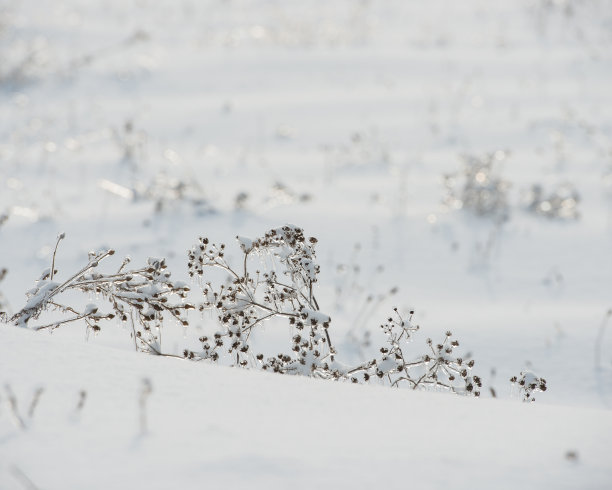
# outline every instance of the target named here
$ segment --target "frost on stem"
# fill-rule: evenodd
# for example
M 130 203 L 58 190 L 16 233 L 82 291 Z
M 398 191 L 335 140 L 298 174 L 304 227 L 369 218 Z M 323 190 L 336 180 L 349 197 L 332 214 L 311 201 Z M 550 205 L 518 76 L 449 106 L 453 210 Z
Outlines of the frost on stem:
M 315 260 L 316 238 L 305 238 L 302 229 L 288 225 L 270 231 L 259 239 L 237 238 L 243 256 L 240 269 L 230 266 L 225 257 L 225 245 L 212 245 L 207 238 L 202 238 L 188 253 L 189 274 L 193 277 L 203 277 L 207 268 L 220 268 L 228 274 L 230 282 L 215 288 L 209 282 L 203 285 L 204 300 L 199 306 L 200 310 L 211 308 L 217 311 L 221 329 L 210 336 L 201 336 L 202 349 L 198 352 L 185 350 L 184 355 L 190 359 L 228 360 L 231 364 L 245 367 L 254 366 L 273 372 L 347 380 L 358 383 L 377 379 L 386 384 L 397 387 L 404 385 L 413 388 L 437 388 L 459 393 L 478 396 L 482 384 L 479 377 L 470 374 L 474 361 L 464 361 L 452 353 L 459 344 L 448 332 L 443 342 L 436 345 L 428 341 L 430 352 L 415 359 L 406 357 L 405 348 L 413 333 L 420 329 L 412 323 L 412 313 L 406 321 L 397 311 L 381 327 L 387 338 L 387 345 L 381 348 L 379 356 L 356 367 L 347 367 L 336 360 L 337 354 L 331 343 L 329 333 L 330 317 L 321 313 L 313 291 L 320 270 Z M 266 357 L 260 353 L 253 353 L 249 342 L 252 331 L 265 320 L 274 317 L 285 318 L 293 332 L 289 351 Z M 250 257 L 257 254 L 272 258 L 274 263 L 264 271 L 252 271 Z
M 334 360 L 334 352 L 329 333 L 330 317 L 321 313 L 313 291 L 320 268 L 316 262 L 315 247 L 317 240 L 312 237 L 307 238 L 301 228 L 290 225 L 268 231 L 263 237 L 255 239 L 236 237 L 243 254 L 241 268 L 232 267 L 225 258 L 225 244 L 211 244 L 207 238 L 200 238 L 198 243 L 188 252 L 188 265 L 190 277 L 202 277 L 206 268 L 220 268 L 229 275 L 229 282 L 216 288 L 210 283 L 203 284 L 204 301 L 199 305 L 199 310 L 216 309 L 222 329 L 211 337 L 201 336 L 202 350 L 198 352 L 185 351 L 185 356 L 194 359 L 210 359 L 217 362 L 221 355 L 230 359 L 232 364 L 242 366 L 257 366 L 263 369 L 281 373 L 310 375 L 324 378 L 338 377 L 342 374 Z M 254 327 L 273 317 L 284 318 L 294 333 L 290 352 L 269 357 L 251 352 L 249 340 Z M 250 258 L 256 255 L 267 257 L 273 261 L 273 266 L 264 271 L 252 271 Z
M 255 239 L 236 237 L 243 255 L 237 267 L 227 262 L 225 244 L 217 245 L 202 237 L 188 253 L 188 275 L 201 279 L 209 269 L 219 269 L 227 275 L 226 283 L 216 286 L 202 281 L 202 301 L 197 307 L 201 311 L 211 309 L 216 311 L 220 329 L 212 334 L 200 337 L 201 349 L 194 351 L 185 349 L 182 357 L 192 360 L 222 361 L 236 366 L 257 368 L 274 372 L 348 381 L 356 383 L 374 381 L 394 387 L 443 390 L 459 394 L 480 396 L 481 378 L 470 373 L 475 361 L 460 358 L 454 353 L 459 344 L 448 331 L 440 344 L 427 340 L 428 352 L 419 356 L 407 356 L 407 345 L 419 328 L 413 321 L 413 311 L 406 320 L 397 310 L 380 326 L 387 339 L 375 358 L 356 366 L 347 366 L 338 361 L 330 336 L 330 317 L 321 312 L 314 291 L 320 269 L 316 261 L 316 238 L 305 236 L 302 229 L 291 224 L 268 231 L 263 237 Z M 55 252 L 50 268 L 43 271 L 34 288 L 28 292 L 26 305 L 9 319 L 17 326 L 53 330 L 66 323 L 83 320 L 89 331 L 99 331 L 101 320 L 115 318 L 131 324 L 135 349 L 163 356 L 181 357 L 163 353 L 161 347 L 161 328 L 166 317 L 173 318 L 188 327 L 187 311 L 196 307 L 185 301 L 189 289 L 183 282 L 172 282 L 164 259 L 149 258 L 144 267 L 127 269 L 130 260 L 126 258 L 113 274 L 98 273 L 99 264 L 114 253 L 113 249 L 90 254 L 86 265 L 61 283 L 55 265 Z M 253 352 L 250 339 L 253 331 L 271 318 L 283 319 L 291 330 L 291 341 L 286 351 L 271 355 Z M 105 299 L 112 312 L 102 313 L 98 301 L 78 310 L 62 301 L 62 294 L 74 290 Z M 533 379 L 521 373 L 521 381 L 515 378 L 530 400 L 532 391 L 545 391 L 545 380 Z M 31 327 L 29 322 L 50 309 L 63 313 L 66 317 L 54 322 Z M 142 407 L 149 391 L 144 391 Z M 253 269 L 254 263 L 264 270 Z
M 99 332 L 101 321 L 117 317 L 124 322 L 131 321 L 135 349 L 161 354 L 159 331 L 166 316 L 174 318 L 183 325 L 187 325 L 186 311 L 194 307 L 188 303 L 184 303 L 189 288 L 182 283 L 171 281 L 164 259 L 149 258 L 145 266 L 137 269 L 124 270 L 129 260 L 124 260 L 121 266 L 115 273 L 104 274 L 97 271 L 101 262 L 114 254 L 113 249 L 101 252 L 90 252 L 88 264 L 62 282 L 56 281 L 55 252 L 52 261 L 52 267 L 43 271 L 34 288 L 27 292 L 27 301 L 24 307 L 10 318 L 11 322 L 20 327 L 28 327 L 38 330 L 53 330 L 64 324 L 83 320 L 89 331 Z M 75 290 L 90 295 L 103 298 L 111 308 L 112 312 L 102 312 L 98 304 L 88 304 L 84 309 L 78 310 L 74 307 L 63 302 L 62 294 Z M 50 323 L 30 327 L 29 321 L 38 319 L 42 313 L 49 310 L 54 310 L 63 313 L 65 317 Z M 63 238 L 62 234 L 58 239 L 58 243 Z M 171 301 L 178 297 L 178 302 Z
M 470 373 L 474 364 L 473 360 L 465 361 L 454 354 L 454 349 L 459 346 L 459 342 L 452 339 L 452 332 L 447 332 L 443 341 L 435 345 L 430 338 L 426 340 L 429 350 L 426 354 L 413 358 L 409 358 L 405 351 L 413 333 L 419 330 L 419 326 L 412 323 L 412 310 L 408 319 L 403 319 L 395 307 L 395 317 L 389 317 L 386 323 L 379 326 L 387 337 L 387 345 L 380 348 L 378 357 L 348 371 L 353 382 L 367 381 L 378 378 L 382 383 L 395 387 L 404 385 L 413 389 L 435 388 L 459 394 L 479 396 L 482 383 L 479 377 Z
M 533 394 L 536 392 L 543 392 L 547 390 L 546 379 L 536 376 L 532 371 L 524 371 L 526 372 L 521 372 L 519 376 L 514 376 L 510 379 L 511 383 L 518 385 L 520 394 L 524 402 L 531 402 L 535 401 Z
M 7 315 L 6 311 L 4 311 L 7 307 L 3 296 L 1 292 L 0 293 L 0 321 L 6 321 L 7 317 Z M 0 282 L 2 282 L 8 272 L 9 271 L 5 268 L 0 268 Z
M 195 178 L 189 179 L 179 179 L 160 171 L 150 182 L 137 182 L 136 185 L 127 187 L 119 183 L 104 179 L 99 184 L 100 188 L 118 197 L 135 202 L 141 202 L 145 201 L 153 203 L 155 213 L 160 214 L 167 210 L 188 205 L 199 215 L 214 214 L 216 209 L 203 196 L 203 191 Z M 179 162 L 180 158 L 173 150 L 167 150 L 163 155 L 171 161 Z M 136 161 L 130 156 L 123 161 Z M 133 152 L 129 150 L 126 155 Z
M 6 321 L 7 314 L 5 310 L 7 307 L 3 296 L 0 291 L 0 321 Z M 7 213 L 0 213 L 0 228 L 7 221 L 9 217 Z M 6 268 L 0 266 L 0 282 L 2 282 L 8 272 Z

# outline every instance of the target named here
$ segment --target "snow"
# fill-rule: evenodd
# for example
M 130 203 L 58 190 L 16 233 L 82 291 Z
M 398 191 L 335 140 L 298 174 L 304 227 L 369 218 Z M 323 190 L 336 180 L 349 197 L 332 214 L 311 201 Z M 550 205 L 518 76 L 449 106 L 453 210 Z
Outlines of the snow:
M 304 307 L 300 311 L 302 318 L 307 321 L 305 322 L 314 321 L 318 323 L 323 324 L 330 322 L 331 318 L 327 315 L 321 313 L 317 311 Z
M 610 482 L 609 449 L 612 419 L 608 410 L 526 404 L 505 400 L 469 399 L 440 394 L 335 383 L 156 358 L 14 329 L 1 329 L 0 340 L 4 380 L 13 380 L 12 387 L 24 411 L 37 387 L 44 386 L 36 411 L 23 432 L 11 423 L 4 405 L 0 425 L 0 482 L 3 488 L 20 488 L 13 477 L 16 467 L 41 488 L 163 488 L 199 485 L 234 488 L 247 484 L 253 488 L 275 487 L 310 488 L 315 484 L 354 489 L 384 484 L 386 488 L 403 488 L 418 481 L 421 488 L 445 488 L 450 483 L 461 488 L 603 488 Z M 146 400 L 147 431 L 141 434 L 139 401 L 143 379 L 149 380 L 153 390 Z M 76 411 L 80 390 L 87 392 L 83 409 Z M 577 460 L 567 458 L 568 451 L 577 454 Z
M 80 323 L 62 324 L 51 334 L 29 330 L 64 319 L 60 307 L 28 320 L 26 330 L 0 323 L 0 488 L 56 489 L 226 486 L 236 488 L 336 486 L 342 488 L 599 488 L 611 488 L 612 333 L 610 282 L 612 275 L 612 103 L 612 11 L 609 0 L 427 1 L 224 1 L 25 0 L 0 6 L 0 310 L 9 318 L 23 307 L 37 309 L 66 280 L 89 263 L 89 250 L 117 250 L 98 264 L 95 274 L 115 274 L 127 255 L 134 259 L 122 269 L 164 263 L 194 305 L 201 301 L 201 284 L 224 284 L 224 270 L 209 271 L 195 280 L 187 275 L 187 253 L 202 236 L 221 245 L 228 264 L 242 272 L 244 255 L 268 230 L 303 229 L 305 237 L 316 237 L 316 258 L 306 249 L 294 266 L 308 269 L 318 308 L 302 312 L 311 319 L 326 323 L 341 370 L 378 357 L 387 340 L 380 328 L 395 308 L 414 327 L 407 359 L 419 359 L 449 331 L 461 342 L 452 355 L 476 361 L 470 375 L 482 377 L 481 399 L 419 391 L 284 376 L 134 352 L 131 323 L 99 319 L 99 333 Z M 154 346 L 181 358 L 184 350 L 202 351 L 198 338 L 219 331 L 216 311 L 189 311 L 189 328 L 168 321 Z M 285 319 L 268 319 L 251 332 L 253 346 L 270 356 L 289 350 L 293 334 Z M 53 296 L 86 313 L 111 311 L 104 297 L 71 291 Z M 276 247 L 277 259 L 260 252 L 248 255 L 249 267 L 287 280 L 275 260 L 292 258 L 293 248 Z M 544 377 L 547 389 L 528 404 L 509 379 L 525 375 L 528 384 Z M 126 298 L 144 298 L 162 292 L 136 278 L 120 293 Z M 146 404 L 146 434 L 141 434 L 140 402 Z M 59 231 L 66 233 L 57 250 L 52 278 L 51 265 Z M 30 419 L 28 408 L 38 388 L 43 388 Z M 27 429 L 14 422 L 13 398 Z
M 47 301 L 49 297 L 61 284 L 51 281 L 43 281 L 40 287 L 35 290 L 32 290 L 32 297 L 28 299 L 28 300 L 23 309 L 27 310 L 31 309 L 35 310 L 39 308 Z
M 96 313 L 98 310 L 98 306 L 92 303 L 88 303 L 90 304 L 87 304 L 83 313 L 84 316 L 90 315 Z
M 253 247 L 253 240 L 252 240 L 246 237 L 238 236 L 236 237 L 239 243 L 240 247 L 243 252 L 248 254 L 252 249 Z

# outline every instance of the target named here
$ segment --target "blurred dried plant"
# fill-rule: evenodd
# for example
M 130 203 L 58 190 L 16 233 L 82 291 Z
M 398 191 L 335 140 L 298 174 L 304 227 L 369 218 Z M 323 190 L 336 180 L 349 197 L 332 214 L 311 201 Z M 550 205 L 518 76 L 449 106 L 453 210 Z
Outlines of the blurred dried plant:
M 8 308 L 6 301 L 1 291 L 0 292 L 0 322 L 8 315 L 6 311 Z M 0 266 L 0 284 L 4 279 L 8 272 L 8 268 Z M 0 229 L 3 224 L 7 221 L 9 216 L 6 212 L 0 215 Z
M 505 222 L 509 217 L 508 190 L 512 184 L 501 176 L 501 166 L 507 157 L 507 152 L 500 150 L 480 157 L 472 156 L 465 156 L 463 170 L 450 174 L 444 175 L 444 183 L 447 192 L 442 203 L 452 210 L 464 209 L 480 217 L 490 218 L 498 222 Z
M 551 219 L 566 220 L 574 220 L 579 218 L 580 214 L 577 208 L 580 201 L 580 195 L 571 183 L 559 184 L 551 193 L 546 193 L 540 184 L 536 184 L 532 185 L 531 189 L 524 194 L 524 200 L 527 210 L 532 213 L 538 215 Z

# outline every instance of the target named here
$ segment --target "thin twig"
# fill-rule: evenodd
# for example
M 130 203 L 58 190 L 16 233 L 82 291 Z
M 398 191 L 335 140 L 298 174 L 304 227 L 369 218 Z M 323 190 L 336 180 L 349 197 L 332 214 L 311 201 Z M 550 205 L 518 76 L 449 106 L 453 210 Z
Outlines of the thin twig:
M 15 395 L 11 390 L 10 385 L 6 384 L 5 389 L 8 399 L 9 405 L 13 419 L 18 428 L 25 430 L 27 427 L 24 421 L 20 415 L 18 409 L 18 404 L 17 399 Z
M 60 326 L 60 325 L 87 318 L 92 315 L 81 314 L 74 317 L 62 320 L 49 324 L 35 327 L 34 330 L 38 331 L 46 329 L 52 329 L 52 330 Z
M 87 394 L 86 390 L 81 390 L 79 393 L 79 399 L 76 408 L 76 412 L 80 412 L 83 408 L 86 400 Z
M 38 490 L 39 488 L 33 482 L 20 468 L 15 465 L 11 466 L 11 471 L 16 478 L 29 490 Z
M 32 419 L 40 398 L 40 397 L 44 391 L 44 387 L 39 387 L 35 392 L 28 411 L 28 416 L 31 420 Z
M 57 239 L 53 254 L 51 267 L 50 278 L 51 282 L 53 279 L 55 270 L 54 269 L 55 260 L 57 251 L 60 242 L 64 237 L 65 239 L 65 233 L 60 233 L 57 238 Z
M 133 315 L 133 311 L 131 309 L 130 311 L 130 317 L 132 329 L 132 333 L 134 340 L 135 350 L 138 351 L 138 348 L 136 332 Z

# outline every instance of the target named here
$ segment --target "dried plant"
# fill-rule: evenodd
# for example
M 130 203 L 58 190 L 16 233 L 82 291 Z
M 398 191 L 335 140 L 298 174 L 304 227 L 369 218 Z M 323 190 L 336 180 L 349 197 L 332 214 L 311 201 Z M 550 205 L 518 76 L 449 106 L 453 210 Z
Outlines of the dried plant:
M 209 202 L 202 197 L 203 191 L 192 181 L 184 180 L 169 176 L 163 172 L 159 172 L 148 185 L 137 187 L 136 192 L 137 199 L 142 199 L 149 200 L 155 203 L 155 212 L 160 213 L 170 207 L 173 203 L 180 202 L 185 202 L 190 204 L 196 211 L 200 215 L 208 214 L 215 211 Z
M 216 289 L 208 282 L 203 287 L 204 302 L 198 307 L 202 310 L 212 308 L 218 312 L 218 319 L 223 329 L 211 337 L 201 337 L 202 350 L 198 352 L 185 350 L 186 358 L 217 361 L 223 358 L 238 366 L 256 366 L 273 372 L 366 382 L 376 378 L 393 387 L 406 385 L 414 389 L 435 387 L 458 393 L 479 395 L 480 378 L 470 374 L 474 361 L 465 362 L 452 353 L 459 344 L 449 332 L 442 343 L 434 345 L 431 340 L 426 341 L 431 352 L 410 360 L 405 353 L 406 345 L 419 327 L 412 324 L 412 314 L 406 322 L 395 309 L 396 318 L 390 318 L 381 328 L 387 336 L 388 345 L 380 349 L 381 355 L 356 367 L 349 367 L 337 361 L 337 355 L 329 336 L 330 318 L 320 312 L 313 290 L 320 267 L 314 262 L 316 239 L 304 237 L 302 229 L 290 225 L 267 232 L 264 237 L 254 240 L 237 236 L 243 253 L 242 270 L 235 270 L 225 259 L 225 244 L 213 245 L 204 237 L 189 253 L 189 273 L 194 277 L 203 277 L 207 268 L 220 268 L 229 275 L 230 280 Z M 272 317 L 284 317 L 292 330 L 291 350 L 271 357 L 253 353 L 249 341 L 254 328 Z M 271 257 L 276 265 L 263 272 L 250 270 L 250 258 L 256 255 Z
M 544 190 L 540 184 L 534 184 L 529 191 L 525 193 L 524 198 L 526 209 L 530 212 L 550 219 L 569 220 L 574 220 L 579 218 L 580 214 L 577 208 L 580 201 L 580 196 L 572 184 L 565 183 L 558 186 L 551 192 L 546 194 Z
M 360 243 L 356 243 L 353 247 L 351 254 L 344 255 L 345 262 L 336 264 L 334 311 L 339 312 L 353 312 L 354 316 L 351 320 L 350 336 L 354 338 L 357 333 L 367 327 L 373 317 L 378 313 L 380 308 L 387 303 L 389 299 L 397 294 L 400 289 L 396 286 L 385 288 L 379 292 L 374 292 L 376 288 L 374 284 L 379 276 L 385 269 L 383 265 L 379 264 L 374 267 L 366 266 L 365 258 L 361 255 L 362 247 Z
M 0 9 L 0 53 L 3 63 L 0 67 L 0 87 L 17 88 L 46 79 L 53 76 L 68 76 L 76 74 L 79 70 L 105 58 L 121 53 L 125 54 L 129 48 L 149 39 L 147 32 L 137 31 L 126 38 L 100 49 L 76 56 L 66 63 L 62 63 L 57 55 L 57 44 L 42 36 L 25 36 L 21 33 L 32 33 L 31 29 L 21 29 L 8 36 L 9 31 L 14 31 L 15 24 L 18 14 L 7 9 L 4 13 Z
M 526 372 L 521 372 L 519 376 L 514 376 L 510 379 L 511 383 L 518 385 L 520 394 L 524 402 L 531 402 L 535 401 L 533 394 L 536 392 L 543 392 L 547 390 L 546 379 L 538 377 L 531 371 L 524 371 Z
M 147 132 L 136 129 L 133 120 L 127 119 L 120 130 L 113 130 L 114 139 L 122 154 L 121 163 L 135 170 L 146 160 L 147 140 Z
M 207 25 L 206 33 L 200 41 L 215 46 L 233 47 L 244 46 L 261 46 L 293 48 L 309 48 L 315 46 L 361 46 L 368 41 L 372 30 L 370 4 L 362 2 L 354 2 L 343 16 L 331 15 L 329 4 L 323 4 L 318 8 L 313 10 L 302 4 L 297 9 L 286 3 L 275 5 L 269 11 L 265 4 L 241 5 L 241 20 L 237 22 L 232 9 L 222 4 L 217 8 L 216 13 L 222 21 L 216 20 Z M 262 11 L 267 14 L 262 18 Z
M 5 310 L 8 308 L 6 301 L 1 291 L 0 292 L 0 322 L 6 319 L 7 314 Z M 4 280 L 8 272 L 8 269 L 4 267 L 0 267 L 0 284 Z M 8 219 L 9 215 L 4 213 L 0 215 L 0 228 Z
M 368 131 L 356 131 L 351 134 L 348 142 L 338 145 L 329 145 L 322 148 L 326 159 L 331 171 L 342 169 L 374 165 L 378 166 L 383 165 L 388 165 L 391 161 L 391 156 L 385 144 L 380 139 L 375 129 Z
M 83 410 L 87 397 L 87 392 L 84 390 L 80 390 L 77 404 L 75 408 L 75 413 L 79 414 Z
M 13 421 L 18 428 L 25 431 L 31 424 L 41 396 L 45 389 L 39 386 L 34 393 L 27 413 L 27 417 L 22 416 L 20 412 L 17 397 L 8 383 L 4 387 L 8 405 Z
M 241 191 L 235 196 L 234 201 L 234 208 L 237 210 L 242 210 L 246 209 L 247 205 L 247 203 L 249 200 L 249 195 L 246 191 Z
M 31 420 L 33 418 L 35 410 L 38 405 L 41 396 L 44 391 L 44 387 L 41 387 L 37 388 L 33 396 L 28 412 L 28 416 Z
M 7 318 L 8 314 L 5 310 L 7 310 L 8 306 L 4 297 L 1 291 L 0 292 L 0 321 L 6 321 L 6 316 Z M 5 268 L 0 268 L 0 283 L 3 281 L 6 276 L 8 272 L 9 271 Z
M 0 31 L 0 55 L 3 61 L 0 71 L 0 88 L 15 89 L 42 79 L 52 72 L 53 48 L 46 39 L 39 37 L 28 39 L 5 35 Z
M 25 430 L 27 426 L 22 416 L 20 415 L 18 405 L 18 401 L 16 396 L 12 390 L 9 384 L 5 384 L 5 390 L 7 401 L 13 421 L 18 428 Z
M 309 192 L 299 192 L 282 182 L 277 181 L 269 188 L 261 200 L 255 200 L 247 191 L 239 191 L 234 198 L 234 210 L 253 210 L 263 207 L 270 208 L 280 206 L 310 202 L 314 198 Z
M 299 193 L 285 184 L 277 180 L 272 186 L 264 200 L 265 205 L 272 207 L 279 205 L 291 204 L 297 202 L 302 203 L 311 201 L 313 198 L 310 193 L 306 192 Z
M 15 465 L 11 465 L 10 470 L 13 476 L 18 480 L 19 480 L 23 487 L 29 490 L 39 490 L 39 487 L 26 475 L 22 469 Z
M 114 254 L 113 249 L 90 254 L 88 264 L 62 282 L 55 281 L 58 272 L 55 268 L 55 260 L 58 246 L 65 234 L 60 234 L 57 240 L 50 268 L 43 271 L 34 288 L 27 293 L 28 300 L 25 306 L 9 319 L 16 325 L 37 330 L 52 330 L 64 324 L 82 320 L 86 323 L 88 330 L 95 332 L 100 331 L 100 321 L 117 317 L 124 322 L 130 322 L 136 350 L 141 350 L 161 355 L 161 328 L 166 316 L 173 318 L 181 324 L 187 326 L 186 311 L 194 307 L 183 301 L 189 289 L 185 284 L 171 281 L 164 259 L 149 258 L 145 266 L 138 269 L 126 270 L 129 259 L 125 259 L 115 273 L 105 274 L 96 271 L 101 262 Z M 105 299 L 114 312 L 103 313 L 96 304 L 89 304 L 81 311 L 63 303 L 61 296 L 70 291 L 77 291 Z M 49 310 L 57 310 L 66 316 L 46 324 L 30 327 L 29 322 Z M 171 301 L 176 297 L 178 302 Z
M 291 224 L 270 231 L 255 240 L 237 236 L 242 255 L 239 268 L 227 261 L 225 244 L 217 245 L 202 237 L 188 253 L 188 270 L 191 277 L 200 280 L 202 300 L 196 305 L 185 302 L 189 289 L 184 283 L 171 281 L 164 259 L 149 259 L 146 267 L 126 271 L 129 260 L 125 259 L 117 271 L 111 275 L 97 272 L 100 262 L 114 254 L 113 250 L 91 253 L 88 264 L 63 282 L 56 282 L 55 260 L 58 246 L 64 235 L 58 236 L 50 268 L 44 271 L 36 285 L 29 293 L 27 305 L 9 319 L 16 325 L 27 327 L 45 311 L 56 310 L 68 317 L 30 328 L 52 330 L 64 324 L 82 320 L 90 331 L 98 331 L 102 320 L 116 318 L 131 323 L 135 349 L 163 356 L 182 357 L 161 352 L 161 328 L 168 317 L 188 327 L 187 310 L 216 310 L 220 330 L 209 336 L 200 336 L 201 348 L 196 350 L 185 349 L 182 358 L 200 361 L 222 362 L 235 366 L 257 368 L 273 372 L 347 381 L 355 383 L 376 382 L 387 386 L 442 390 L 458 394 L 479 396 L 482 383 L 479 377 L 470 373 L 475 361 L 458 356 L 455 351 L 459 344 L 448 331 L 440 344 L 427 339 L 427 353 L 409 357 L 408 346 L 420 326 L 413 324 L 413 310 L 405 320 L 395 307 L 393 315 L 380 327 L 387 340 L 376 357 L 352 366 L 340 362 L 329 332 L 331 318 L 321 312 L 314 292 L 320 269 L 316 261 L 316 238 L 305 236 L 302 229 Z M 272 318 L 282 321 L 291 332 L 291 340 L 286 350 L 272 355 L 254 351 L 252 333 Z M 62 294 L 74 290 L 105 299 L 113 312 L 102 313 L 97 305 L 89 304 L 82 312 L 62 302 Z M 546 390 L 546 381 L 530 373 L 511 379 L 520 386 L 525 400 L 533 401 L 533 392 Z M 226 275 L 226 282 L 216 286 L 203 280 L 215 269 Z M 141 397 L 141 431 L 146 431 L 144 408 L 150 389 L 145 382 Z M 82 392 L 80 408 L 86 396 Z M 368 346 L 374 342 L 368 337 Z
M 197 215 L 214 214 L 215 210 L 208 200 L 203 197 L 203 192 L 196 180 L 181 179 L 170 177 L 164 172 L 159 172 L 147 183 L 140 182 L 133 186 L 126 186 L 106 179 L 100 180 L 99 187 L 110 193 L 133 202 L 142 201 L 148 201 L 154 203 L 154 212 L 158 214 L 183 203 L 190 205 Z
M 234 364 L 245 367 L 255 365 L 275 372 L 311 375 L 321 377 L 338 377 L 334 364 L 334 351 L 329 334 L 330 317 L 319 312 L 319 308 L 313 289 L 320 268 L 315 261 L 315 237 L 306 238 L 300 228 L 290 225 L 271 230 L 264 237 L 254 240 L 237 236 L 243 255 L 242 270 L 235 270 L 225 259 L 225 245 L 211 244 L 207 238 L 200 238 L 198 244 L 192 248 L 188 255 L 189 274 L 193 277 L 202 277 L 206 268 L 219 268 L 229 275 L 229 282 L 215 289 L 210 282 L 203 285 L 204 300 L 199 306 L 200 310 L 213 308 L 217 310 L 222 329 L 211 338 L 205 336 L 201 337 L 202 350 L 198 352 L 185 351 L 186 357 L 217 361 L 224 351 L 235 360 Z M 272 357 L 251 353 L 249 342 L 254 327 L 275 317 L 285 319 L 295 332 L 290 353 L 282 353 Z M 264 256 L 273 260 L 282 272 L 278 275 L 273 266 L 267 271 L 251 271 L 249 266 L 254 256 Z
M 446 189 L 446 195 L 443 202 L 449 209 L 465 209 L 478 216 L 491 218 L 499 222 L 506 221 L 509 217 L 509 206 L 507 198 L 510 183 L 501 176 L 501 164 L 507 157 L 506 152 L 498 151 L 481 157 L 469 156 L 464 157 L 464 166 L 462 171 L 443 176 Z
M 436 388 L 460 394 L 480 395 L 479 388 L 483 385 L 479 376 L 471 375 L 471 370 L 474 364 L 473 360 L 465 361 L 454 354 L 454 349 L 459 346 L 459 342 L 452 339 L 452 332 L 446 332 L 445 338 L 442 343 L 434 344 L 430 338 L 426 341 L 430 352 L 424 354 L 413 359 L 409 358 L 406 353 L 406 347 L 412 339 L 412 334 L 419 330 L 419 326 L 412 323 L 412 310 L 408 319 L 404 320 L 395 308 L 395 318 L 389 317 L 386 323 L 379 326 L 387 337 L 388 346 L 380 347 L 380 356 L 355 368 L 349 370 L 347 374 L 351 376 L 351 380 L 356 383 L 360 381 L 359 375 L 365 382 L 375 377 L 384 383 L 394 387 L 405 385 L 413 389 L 422 388 Z

